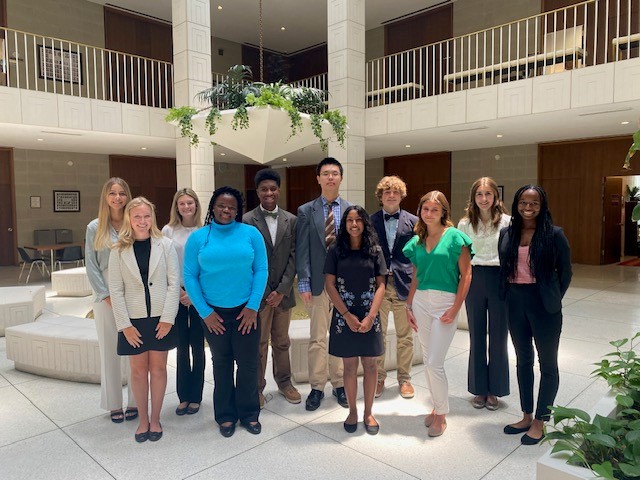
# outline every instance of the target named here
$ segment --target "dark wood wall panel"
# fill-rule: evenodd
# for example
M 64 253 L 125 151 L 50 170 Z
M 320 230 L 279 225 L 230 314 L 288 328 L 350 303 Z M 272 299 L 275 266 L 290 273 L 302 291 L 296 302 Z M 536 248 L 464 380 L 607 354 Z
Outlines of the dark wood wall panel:
M 538 179 L 548 195 L 550 209 L 555 223 L 564 229 L 572 249 L 572 258 L 573 262 L 597 265 L 601 263 L 603 216 L 602 184 L 605 177 L 634 174 L 622 169 L 622 164 L 632 140 L 630 136 L 558 143 L 540 145 L 538 151 Z M 640 169 L 640 162 L 635 163 L 636 172 Z
M 299 207 L 305 203 L 319 196 L 321 192 L 320 186 L 318 185 L 315 165 L 309 166 L 293 167 L 287 168 L 287 205 L 286 209 L 296 215 Z
M 290 70 L 290 81 L 295 81 L 328 72 L 328 56 L 327 45 L 324 44 L 317 47 L 289 56 Z
M 15 202 L 14 168 L 13 159 L 13 149 L 8 149 L 0 148 L 0 246 L 0 266 L 17 265 L 16 259 L 17 255 L 17 236 Z
M 436 190 L 442 191 L 450 202 L 451 198 L 451 152 L 437 152 L 384 158 L 384 175 L 396 175 L 403 179 L 407 185 L 408 193 L 402 204 L 403 208 L 411 212 L 416 212 L 420 198 L 429 191 Z
M 0 0 L 0 27 L 4 27 L 8 26 L 7 23 L 7 17 L 6 0 Z M 3 33 L 0 33 L 0 38 L 3 38 Z
M 257 195 L 257 191 L 255 183 L 255 176 L 258 171 L 268 167 L 264 165 L 246 164 L 244 168 L 245 196 L 246 211 L 249 211 L 255 208 L 259 205 L 259 200 Z
M 327 72 L 328 68 L 328 60 L 327 45 L 324 44 L 317 47 L 312 48 L 299 53 L 289 55 L 268 51 L 264 51 L 264 82 L 270 83 L 279 81 L 286 82 L 291 82 Z M 259 81 L 259 49 L 249 45 L 242 45 L 242 63 L 251 67 L 253 72 L 254 81 Z
M 453 35 L 453 6 L 449 4 L 433 10 L 428 11 L 422 14 L 414 16 L 404 20 L 400 20 L 385 26 L 385 55 L 389 55 L 406 50 L 451 38 Z
M 110 176 L 116 176 L 125 179 L 130 186 L 133 197 L 144 196 L 155 204 L 158 225 L 160 229 L 168 222 L 172 199 L 177 189 L 176 182 L 176 163 L 174 158 L 110 155 L 109 159 L 110 165 Z

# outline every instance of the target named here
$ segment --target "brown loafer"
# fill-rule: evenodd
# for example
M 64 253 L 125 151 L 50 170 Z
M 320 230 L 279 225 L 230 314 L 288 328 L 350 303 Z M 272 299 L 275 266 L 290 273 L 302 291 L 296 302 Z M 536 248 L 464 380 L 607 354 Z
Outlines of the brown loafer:
M 378 380 L 376 387 L 375 396 L 375 398 L 379 398 L 382 394 L 385 388 L 385 380 Z
M 400 394 L 402 398 L 409 399 L 414 397 L 415 393 L 414 387 L 412 385 L 409 381 L 403 381 L 400 383 L 399 390 Z
M 428 431 L 428 435 L 431 437 L 437 437 L 442 435 L 446 429 L 447 428 L 447 424 L 446 419 L 439 425 L 441 426 L 436 427 L 436 425 L 432 424 L 429 426 Z

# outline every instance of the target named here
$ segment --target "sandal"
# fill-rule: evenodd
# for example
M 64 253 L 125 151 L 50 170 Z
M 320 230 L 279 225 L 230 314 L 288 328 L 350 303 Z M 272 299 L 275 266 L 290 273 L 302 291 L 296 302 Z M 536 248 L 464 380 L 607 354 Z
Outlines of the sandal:
M 124 417 L 126 421 L 131 421 L 137 418 L 138 418 L 138 408 L 136 407 L 128 407 L 124 413 Z
M 112 422 L 115 423 L 121 423 L 125 420 L 125 416 L 121 408 L 120 410 L 115 410 L 110 412 L 110 417 Z

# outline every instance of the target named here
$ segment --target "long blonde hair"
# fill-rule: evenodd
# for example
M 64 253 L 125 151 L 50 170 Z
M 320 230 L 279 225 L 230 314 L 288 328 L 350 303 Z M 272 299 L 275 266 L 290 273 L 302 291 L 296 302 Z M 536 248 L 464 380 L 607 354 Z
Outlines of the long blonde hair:
M 179 213 L 177 204 L 180 197 L 186 195 L 191 197 L 194 201 L 196 206 L 195 219 L 195 226 L 199 228 L 203 226 L 201 215 L 201 205 L 198 196 L 192 189 L 187 187 L 188 188 L 183 188 L 177 191 L 173 198 L 168 226 L 175 227 L 182 225 L 182 215 Z
M 500 222 L 503 213 L 508 213 L 499 194 L 497 183 L 490 177 L 481 177 L 473 183 L 470 192 L 470 196 L 467 205 L 465 209 L 466 217 L 471 225 L 475 233 L 477 233 L 477 229 L 480 219 L 480 209 L 476 203 L 475 198 L 478 189 L 483 186 L 491 189 L 494 195 L 494 200 L 491 209 L 491 223 L 493 228 L 496 229 Z
M 425 243 L 428 235 L 428 231 L 426 223 L 423 220 L 421 216 L 421 209 L 425 202 L 435 202 L 441 205 L 442 211 L 440 222 L 443 226 L 452 227 L 453 224 L 450 218 L 450 205 L 445 195 L 439 191 L 435 190 L 430 192 L 429 192 L 422 196 L 419 203 L 417 212 L 418 220 L 414 228 L 414 232 L 419 236 L 420 243 Z
M 123 225 L 119 235 L 118 241 L 113 248 L 117 248 L 120 252 L 132 246 L 135 241 L 134 233 L 131 224 L 130 212 L 134 208 L 142 206 L 146 206 L 150 208 L 151 214 L 151 219 L 150 236 L 153 238 L 161 238 L 163 233 L 157 228 L 155 208 L 154 204 L 144 197 L 140 196 L 133 199 L 128 203 L 125 209 Z
M 99 203 L 98 220 L 98 224 L 96 234 L 94 240 L 94 248 L 97 250 L 101 250 L 112 246 L 110 230 L 110 211 L 107 198 L 112 186 L 117 185 L 121 186 L 124 190 L 127 196 L 127 202 L 131 200 L 131 191 L 126 181 L 118 177 L 112 177 L 104 184 L 102 189 Z

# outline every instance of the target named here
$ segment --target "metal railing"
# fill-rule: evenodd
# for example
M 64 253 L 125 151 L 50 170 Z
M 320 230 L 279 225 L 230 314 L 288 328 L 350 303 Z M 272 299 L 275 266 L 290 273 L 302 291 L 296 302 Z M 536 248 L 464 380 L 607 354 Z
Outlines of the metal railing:
M 328 78 L 327 73 L 322 73 L 313 76 L 291 82 L 289 83 L 293 87 L 302 87 L 313 88 L 324 91 L 328 91 Z
M 640 56 L 640 0 L 589 0 L 571 6 L 547 12 L 520 20 L 369 61 L 366 65 L 367 106 L 374 106 L 403 101 L 550 74 L 570 69 L 606 63 Z
M 113 101 L 138 105 L 165 108 L 173 106 L 173 65 L 170 63 L 51 37 L 42 36 L 0 27 L 0 85 L 36 91 L 54 93 L 78 97 Z

